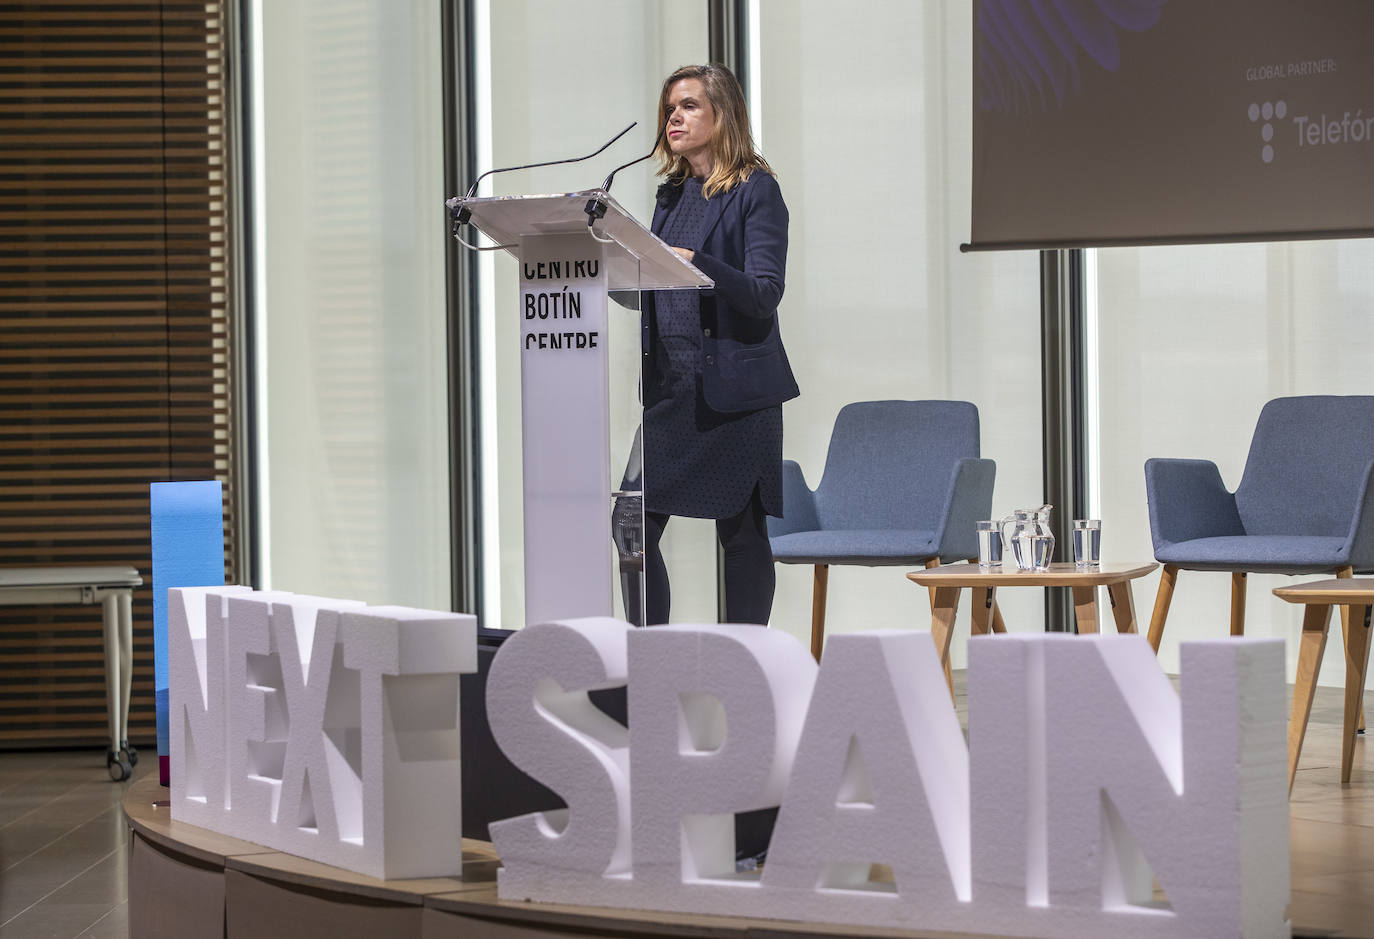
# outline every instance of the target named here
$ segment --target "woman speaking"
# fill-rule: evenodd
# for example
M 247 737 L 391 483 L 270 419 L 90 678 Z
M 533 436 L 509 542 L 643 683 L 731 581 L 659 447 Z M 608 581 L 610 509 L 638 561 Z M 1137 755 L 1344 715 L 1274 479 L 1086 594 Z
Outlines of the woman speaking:
M 665 181 L 659 188 L 651 230 L 715 282 L 713 290 L 646 293 L 642 313 L 644 336 L 644 479 L 647 624 L 668 622 L 671 592 L 659 541 L 671 515 L 714 519 L 723 550 L 726 617 L 729 622 L 767 624 L 771 610 L 776 576 L 764 517 L 782 515 L 782 403 L 799 393 L 781 342 L 777 311 L 784 289 L 788 212 L 771 169 L 753 145 L 743 94 L 735 75 L 721 65 L 683 66 L 665 79 L 659 99 L 659 126 L 665 130 L 655 150 Z

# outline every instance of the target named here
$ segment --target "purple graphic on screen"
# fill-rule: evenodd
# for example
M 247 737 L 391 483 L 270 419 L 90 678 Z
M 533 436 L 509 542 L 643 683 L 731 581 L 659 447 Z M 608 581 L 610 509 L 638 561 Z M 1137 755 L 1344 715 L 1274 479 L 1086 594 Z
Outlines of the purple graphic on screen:
M 1121 64 L 1118 31 L 1143 32 L 1158 23 L 1165 0 L 979 0 L 975 14 L 975 40 L 977 55 L 976 95 L 978 109 L 1017 113 L 1063 106 L 1067 92 L 1080 92 L 1079 53 L 1083 53 L 1104 70 L 1115 72 Z

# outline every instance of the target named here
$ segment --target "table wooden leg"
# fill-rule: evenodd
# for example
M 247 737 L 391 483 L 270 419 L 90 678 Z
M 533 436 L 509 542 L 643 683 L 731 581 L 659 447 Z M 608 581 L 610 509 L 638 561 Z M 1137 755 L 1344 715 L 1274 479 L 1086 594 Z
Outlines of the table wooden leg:
M 1362 714 L 1362 701 L 1367 672 L 1370 643 L 1370 606 L 1349 605 L 1348 610 L 1348 627 L 1345 634 L 1346 666 L 1341 778 L 1342 783 L 1349 783 L 1352 771 L 1357 730 Z
M 931 588 L 934 600 L 932 612 L 932 637 L 945 672 L 952 700 L 954 694 L 949 656 L 952 635 L 958 603 L 960 588 L 952 587 Z
M 1340 609 L 1343 645 L 1348 648 L 1350 644 L 1353 628 L 1351 624 L 1356 621 L 1352 617 L 1355 608 L 1344 604 Z M 1366 728 L 1365 717 L 1361 693 L 1359 707 L 1356 722 L 1357 733 L 1363 733 Z
M 1173 565 L 1165 564 L 1162 570 L 1148 634 L 1148 640 L 1154 651 L 1158 653 L 1164 627 L 1176 583 L 1179 568 Z
M 947 683 L 953 696 L 952 667 L 946 651 L 943 661 L 943 666 Z M 928 588 L 930 604 L 933 618 L 935 613 L 937 604 L 937 588 Z M 939 558 L 935 557 L 926 561 L 924 567 L 929 570 L 939 567 L 941 563 Z M 952 630 L 952 618 L 951 620 L 951 632 Z
M 1097 600 L 1097 588 L 1093 586 L 1076 586 L 1072 588 L 1078 632 L 1080 635 L 1093 634 L 1098 634 L 1100 627 Z
M 994 633 L 1003 633 L 1007 632 L 1000 608 L 993 599 L 992 606 L 991 628 Z M 977 564 L 979 560 L 976 557 L 968 559 L 970 564 Z M 994 593 L 996 588 L 992 588 Z
M 1331 610 L 1328 604 L 1311 604 L 1306 607 L 1303 620 L 1291 717 L 1288 732 L 1289 794 L 1295 778 L 1296 768 L 1307 726 L 1321 660 L 1326 642 Z
M 1341 610 L 1343 638 L 1343 642 L 1349 640 L 1351 610 L 1349 606 L 1342 606 Z M 1336 574 L 1338 579 L 1348 579 L 1354 576 L 1352 567 L 1348 566 L 1338 570 Z M 1366 722 L 1362 698 L 1358 720 L 1358 731 L 1362 733 L 1366 728 Z
M 994 600 L 993 606 L 992 627 L 994 633 L 1006 633 L 1007 631 L 1000 607 Z
M 1108 585 L 1108 594 L 1111 604 L 1112 612 L 1118 633 L 1137 633 L 1136 615 L 1133 600 L 1133 593 L 1130 582 L 1124 580 L 1119 582 Z
M 974 635 L 985 635 L 995 628 L 993 621 L 995 617 L 995 601 L 996 587 L 974 587 L 972 591 L 972 624 L 971 628 Z

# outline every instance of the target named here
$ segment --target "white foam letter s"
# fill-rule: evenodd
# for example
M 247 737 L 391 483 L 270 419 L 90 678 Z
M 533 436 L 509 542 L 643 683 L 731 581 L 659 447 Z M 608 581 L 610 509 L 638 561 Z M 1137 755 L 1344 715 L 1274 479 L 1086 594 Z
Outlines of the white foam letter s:
M 498 885 L 501 898 L 532 897 L 545 883 L 599 880 L 603 875 L 628 873 L 630 865 L 630 813 L 628 736 L 625 728 L 598 709 L 585 692 L 626 685 L 626 637 L 630 624 L 610 618 L 594 617 L 528 626 L 504 642 L 491 665 L 486 695 L 489 724 L 497 744 L 515 765 L 552 789 L 567 803 L 567 809 L 529 814 L 490 824 L 491 839 L 503 862 Z

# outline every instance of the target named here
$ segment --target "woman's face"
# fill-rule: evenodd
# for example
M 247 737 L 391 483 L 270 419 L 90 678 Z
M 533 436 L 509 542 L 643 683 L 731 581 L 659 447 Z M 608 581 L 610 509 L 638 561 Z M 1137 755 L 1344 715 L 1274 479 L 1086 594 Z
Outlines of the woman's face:
M 667 137 L 670 150 L 694 164 L 698 158 L 709 154 L 715 122 L 714 110 L 707 96 L 702 82 L 695 78 L 684 78 L 670 86 L 667 102 Z

